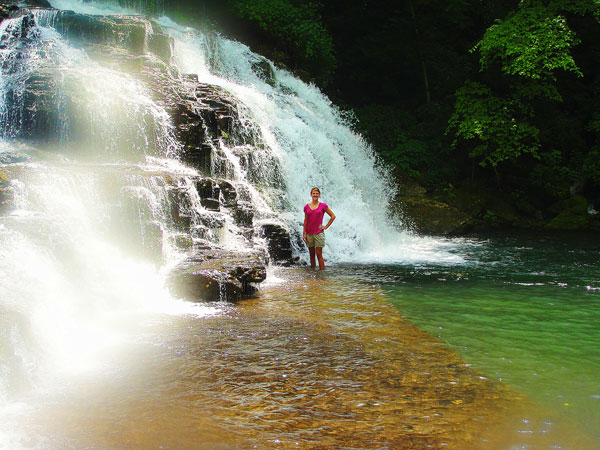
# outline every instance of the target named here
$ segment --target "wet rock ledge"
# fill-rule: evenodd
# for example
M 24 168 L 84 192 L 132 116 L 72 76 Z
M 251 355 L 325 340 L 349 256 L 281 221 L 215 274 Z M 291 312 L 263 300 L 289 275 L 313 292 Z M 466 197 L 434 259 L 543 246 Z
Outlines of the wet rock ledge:
M 255 284 L 264 281 L 266 277 L 265 257 L 257 252 L 245 254 L 235 253 L 223 250 L 213 249 L 207 249 L 188 258 L 178 265 L 171 273 L 169 280 L 169 286 L 172 292 L 176 295 L 192 301 L 234 301 L 251 294 L 256 290 Z

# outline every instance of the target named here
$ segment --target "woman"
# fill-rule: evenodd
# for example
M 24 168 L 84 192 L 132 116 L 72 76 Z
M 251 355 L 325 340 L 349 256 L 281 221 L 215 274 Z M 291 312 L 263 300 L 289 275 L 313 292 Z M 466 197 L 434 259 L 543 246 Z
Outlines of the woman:
M 312 202 L 305 205 L 304 210 L 305 216 L 303 230 L 303 239 L 306 243 L 309 249 L 311 267 L 315 269 L 316 265 L 315 256 L 318 260 L 319 264 L 319 270 L 324 270 L 325 268 L 322 252 L 325 242 L 324 230 L 328 229 L 334 221 L 336 217 L 327 204 L 319 202 L 320 195 L 320 191 L 318 187 L 313 187 L 310 193 Z M 331 217 L 328 222 L 324 227 L 322 224 L 325 212 Z

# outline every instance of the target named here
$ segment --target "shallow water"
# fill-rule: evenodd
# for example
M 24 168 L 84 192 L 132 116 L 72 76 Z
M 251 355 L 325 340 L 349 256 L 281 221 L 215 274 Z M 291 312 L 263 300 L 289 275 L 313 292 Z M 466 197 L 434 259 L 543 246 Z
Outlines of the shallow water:
M 595 235 L 567 234 L 542 236 L 495 236 L 490 239 L 473 243 L 471 250 L 472 264 L 456 269 L 429 266 L 416 269 L 385 267 L 383 278 L 389 278 L 384 289 L 391 300 L 407 319 L 448 344 L 476 368 L 494 379 L 501 380 L 528 395 L 538 403 L 576 421 L 592 433 L 600 446 L 600 334 L 598 326 L 600 322 L 600 242 Z
M 209 315 L 150 315 L 121 317 L 112 326 L 124 339 L 96 356 L 95 369 L 50 380 L 50 388 L 37 390 L 2 410 L 0 438 L 12 448 L 376 448 L 493 448 L 598 448 L 597 419 L 593 401 L 581 409 L 573 394 L 585 399 L 598 387 L 594 375 L 598 363 L 595 306 L 586 310 L 583 305 L 598 305 L 597 279 L 580 293 L 577 275 L 566 275 L 575 296 L 583 295 L 577 308 L 569 308 L 563 289 L 548 277 L 543 286 L 551 290 L 526 296 L 520 289 L 530 289 L 512 281 L 514 274 L 494 276 L 478 267 L 447 268 L 337 265 L 322 274 L 306 269 L 277 269 L 256 297 L 233 305 L 217 305 Z M 534 312 L 550 303 L 561 306 L 560 315 L 552 317 Z M 550 372 L 546 356 L 558 350 L 561 368 Z M 533 320 L 542 320 L 550 334 L 537 337 L 528 330 L 541 328 Z M 578 253 L 578 261 L 595 263 Z M 583 326 L 585 338 L 573 330 Z M 549 336 L 561 333 L 554 342 Z

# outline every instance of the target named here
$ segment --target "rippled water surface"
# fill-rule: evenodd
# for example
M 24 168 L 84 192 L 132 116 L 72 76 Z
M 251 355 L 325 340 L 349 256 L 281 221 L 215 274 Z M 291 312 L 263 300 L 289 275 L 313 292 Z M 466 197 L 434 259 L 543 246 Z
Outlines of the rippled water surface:
M 510 236 L 496 236 L 487 240 L 471 242 L 471 263 L 464 267 L 446 268 L 432 266 L 413 269 L 390 267 L 382 269 L 386 292 L 402 314 L 412 322 L 447 343 L 475 367 L 494 379 L 503 381 L 563 416 L 573 418 L 594 434 L 597 440 L 596 447 L 600 447 L 600 241 L 597 236 L 561 235 L 540 237 Z
M 233 305 L 218 305 L 208 314 L 122 316 L 113 323 L 114 332 L 124 338 L 97 355 L 94 369 L 55 377 L 48 388 L 29 393 L 0 410 L 0 441 L 10 448 L 258 448 L 351 449 L 452 448 L 456 449 L 555 448 L 598 448 L 598 294 L 597 249 L 554 243 L 554 256 L 537 248 L 538 243 L 497 237 L 492 240 L 463 242 L 473 261 L 459 266 L 336 266 L 321 274 L 303 268 L 277 269 L 256 297 Z

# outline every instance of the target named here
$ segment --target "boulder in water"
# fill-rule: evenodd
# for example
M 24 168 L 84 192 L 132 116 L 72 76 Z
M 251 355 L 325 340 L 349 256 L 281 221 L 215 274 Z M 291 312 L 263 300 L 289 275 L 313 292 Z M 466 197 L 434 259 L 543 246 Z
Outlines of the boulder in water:
M 204 249 L 199 253 L 185 260 L 174 269 L 169 278 L 169 287 L 174 294 L 191 301 L 235 301 L 254 292 L 255 288 L 254 284 L 262 282 L 266 277 L 266 270 L 264 256 L 259 253 L 240 254 L 218 249 Z

